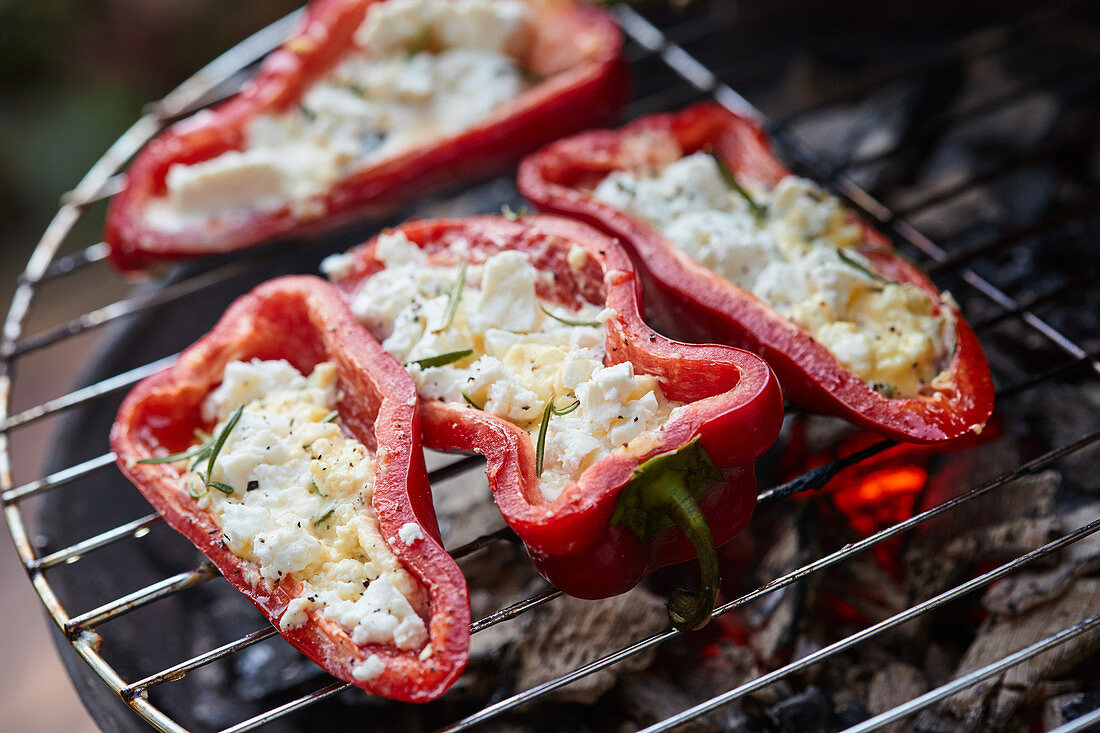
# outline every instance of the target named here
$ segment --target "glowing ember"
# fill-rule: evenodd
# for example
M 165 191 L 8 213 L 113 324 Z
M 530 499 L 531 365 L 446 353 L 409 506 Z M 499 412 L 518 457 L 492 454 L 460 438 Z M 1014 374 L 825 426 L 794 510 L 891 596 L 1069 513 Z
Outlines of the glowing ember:
M 916 465 L 905 465 L 880 468 L 874 468 L 863 476 L 846 480 L 843 474 L 836 479 L 830 488 L 835 504 L 849 519 L 854 529 L 864 536 L 908 518 L 913 514 L 917 497 L 926 482 L 928 474 L 924 467 Z

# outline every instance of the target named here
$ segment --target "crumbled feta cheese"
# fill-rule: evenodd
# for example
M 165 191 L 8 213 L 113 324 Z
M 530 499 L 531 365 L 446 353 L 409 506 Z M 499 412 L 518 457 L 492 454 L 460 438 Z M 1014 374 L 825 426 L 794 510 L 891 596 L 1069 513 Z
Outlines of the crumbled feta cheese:
M 290 601 L 280 620 L 280 629 L 284 632 L 303 625 L 308 619 L 308 610 L 313 607 L 314 603 L 307 598 L 303 597 L 297 597 Z
M 402 525 L 398 532 L 400 540 L 407 546 L 411 546 L 419 540 L 424 539 L 424 535 L 420 526 L 413 522 L 409 522 Z
M 246 125 L 244 147 L 198 163 L 172 165 L 166 176 L 166 194 L 151 201 L 146 214 L 148 223 L 159 230 L 176 231 L 208 221 L 211 217 L 234 218 L 255 210 L 272 210 L 289 205 L 298 216 L 311 217 L 325 212 L 316 197 L 357 169 L 431 140 L 456 134 L 480 122 L 502 104 L 520 95 L 528 86 L 518 60 L 527 47 L 531 16 L 529 5 L 518 0 L 389 0 L 372 4 L 356 36 L 358 47 L 305 92 L 297 108 L 258 115 Z
M 338 279 L 346 277 L 351 273 L 354 262 L 354 257 L 346 253 L 335 254 L 325 257 L 320 264 L 320 269 L 322 273 L 331 278 Z
M 953 347 L 953 316 L 950 307 L 937 311 L 930 295 L 915 286 L 884 282 L 868 272 L 869 264 L 855 248 L 861 242 L 862 232 L 839 202 L 805 179 L 787 175 L 770 191 L 742 180 L 754 200 L 766 209 L 764 221 L 757 220 L 744 198 L 727 185 L 711 156 L 701 153 L 685 156 L 651 176 L 618 171 L 607 176 L 595 187 L 594 196 L 654 225 L 688 257 L 764 301 L 816 339 L 835 356 L 840 364 L 869 384 L 900 396 L 912 396 L 937 377 Z
M 226 547 L 258 568 L 253 581 L 276 583 L 289 576 L 300 582 L 302 592 L 290 601 L 279 622 L 284 631 L 304 624 L 312 608 L 342 626 L 356 644 L 376 643 L 393 644 L 400 649 L 420 649 L 428 640 L 427 628 L 417 609 L 426 610 L 426 591 L 400 564 L 384 539 L 371 503 L 375 464 L 362 445 L 345 435 L 337 421 L 324 421 L 336 404 L 335 367 L 321 362 L 307 379 L 285 361 L 229 362 L 221 385 L 207 397 L 202 412 L 215 422 L 214 435 L 221 433 L 230 414 L 244 404 L 240 418 L 219 452 L 211 478 L 234 490 L 228 495 L 211 487 L 200 500 L 218 521 Z M 190 478 L 202 487 L 206 478 L 193 473 Z M 199 461 L 195 470 L 205 471 L 205 463 Z
M 441 330 L 450 293 L 461 268 L 432 262 L 400 232 L 381 236 L 373 253 L 386 266 L 365 282 L 352 299 L 352 310 L 391 354 L 406 364 L 422 398 L 464 404 L 468 401 L 527 430 L 537 440 L 544 407 L 550 400 L 560 409 L 579 399 L 578 409 L 549 420 L 540 487 L 544 500 L 553 500 L 590 465 L 666 423 L 676 404 L 668 402 L 654 376 L 634 374 L 632 363 L 604 366 L 606 322 L 614 312 L 586 302 L 574 309 L 539 298 L 535 287 L 540 275 L 524 252 L 503 251 L 469 267 L 451 326 Z M 420 367 L 415 360 L 469 348 L 474 353 L 462 361 L 438 367 Z M 569 326 L 547 315 L 543 309 L 570 320 L 599 322 L 599 326 Z M 575 247 L 566 258 L 582 267 L 587 254 Z
M 363 682 L 372 680 L 380 676 L 385 669 L 384 662 L 376 654 L 370 654 L 364 661 L 353 666 L 352 671 L 352 676 L 358 681 Z

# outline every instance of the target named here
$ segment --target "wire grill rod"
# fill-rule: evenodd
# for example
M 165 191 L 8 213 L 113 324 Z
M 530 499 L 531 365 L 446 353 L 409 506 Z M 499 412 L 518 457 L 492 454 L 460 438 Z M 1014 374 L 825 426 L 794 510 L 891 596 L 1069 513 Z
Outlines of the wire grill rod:
M 11 360 L 35 350 L 163 301 L 121 301 L 56 328 L 21 339 L 22 329 L 38 285 L 103 261 L 107 252 L 102 242 L 59 259 L 55 255 L 86 204 L 106 197 L 118 187 L 117 169 L 164 123 L 225 95 L 226 80 L 241 80 L 240 70 L 279 42 L 296 18 L 288 17 L 223 55 L 157 105 L 110 149 L 75 189 L 64 197 L 61 208 L 34 252 L 21 279 L 3 330 L 4 380 Z M 134 682 L 126 684 L 99 654 L 99 642 L 88 630 L 133 609 L 217 576 L 206 566 L 167 579 L 69 620 L 58 603 L 51 605 L 45 570 L 79 558 L 82 554 L 149 529 L 159 521 L 155 514 L 143 517 L 43 557 L 33 557 L 16 503 L 109 467 L 115 458 L 108 453 L 12 489 L 8 468 L 0 472 L 7 519 L 34 582 L 56 621 L 71 634 L 74 647 L 137 712 L 163 730 L 183 730 L 143 695 L 147 690 L 275 635 L 269 627 Z M 944 269 L 959 268 L 965 282 L 1003 310 L 1002 318 L 1016 318 L 1070 357 L 1070 360 L 1005 391 L 1014 393 L 1083 365 L 1100 372 L 1098 358 L 1031 311 L 1042 299 L 1021 302 L 964 266 L 972 257 L 1015 242 L 989 240 L 982 251 L 964 257 L 946 252 L 846 177 L 852 161 L 832 164 L 817 157 L 786 132 L 798 113 L 773 126 L 785 147 L 803 167 L 833 185 L 845 199 L 877 220 Z M 721 81 L 722 77 L 686 52 L 681 43 L 713 31 L 700 21 L 667 35 L 629 8 L 617 7 L 616 16 L 643 53 L 630 52 L 636 61 L 656 55 L 695 92 L 710 95 L 733 110 L 763 118 L 747 100 Z M 715 613 L 724 613 L 832 565 L 1025 474 L 1091 445 L 1100 435 L 1094 432 L 961 496 L 809 564 L 719 608 Z M 0 420 L 0 441 L 7 461 L 7 432 L 52 413 L 94 401 L 126 387 L 162 363 L 156 362 L 97 383 Z M 556 680 L 505 700 L 447 729 L 452 731 L 473 725 L 677 635 L 670 630 L 638 642 Z M 1096 521 L 946 593 L 961 594 L 1015 567 L 1097 530 Z M 329 697 L 347 686 L 337 682 L 225 730 L 243 732 Z M 552 600 L 560 593 L 551 589 L 475 622 L 473 632 L 507 621 Z M 981 58 L 1005 48 L 1020 30 L 1035 27 L 1021 22 L 979 48 L 955 48 L 947 57 Z M 464 459 L 431 473 L 433 483 L 480 467 L 482 459 Z M 504 531 L 475 540 L 452 552 L 457 555 L 476 551 L 509 535 Z M 1100 710 L 1062 727 L 1058 733 L 1081 729 L 1100 718 Z M 180 295 L 201 290 L 210 283 L 192 279 L 181 284 Z M 1071 638 L 1076 626 L 1041 642 L 1052 646 Z M 789 487 L 772 487 L 761 499 L 778 499 Z M 655 105 L 671 98 L 658 93 L 640 102 Z M 854 636 L 836 643 L 851 646 L 870 636 Z M 1009 666 L 1014 655 L 996 663 Z

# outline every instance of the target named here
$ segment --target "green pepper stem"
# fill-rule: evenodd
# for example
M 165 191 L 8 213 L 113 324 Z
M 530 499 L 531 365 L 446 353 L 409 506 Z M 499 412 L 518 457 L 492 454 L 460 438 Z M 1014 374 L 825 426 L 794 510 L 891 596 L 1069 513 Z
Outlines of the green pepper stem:
M 682 472 L 667 471 L 642 488 L 640 498 L 645 509 L 662 511 L 680 528 L 695 547 L 700 565 L 700 590 L 694 594 L 686 589 L 678 589 L 672 595 L 668 604 L 668 611 L 675 627 L 681 630 L 698 630 L 708 623 L 716 602 L 720 578 L 717 553 L 709 528 L 700 509 L 688 490 Z

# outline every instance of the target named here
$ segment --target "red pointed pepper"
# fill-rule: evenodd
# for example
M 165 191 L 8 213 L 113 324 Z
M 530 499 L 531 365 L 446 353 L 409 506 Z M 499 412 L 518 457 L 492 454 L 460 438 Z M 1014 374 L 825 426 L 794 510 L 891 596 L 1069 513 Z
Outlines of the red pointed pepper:
M 289 642 L 334 676 L 382 696 L 421 703 L 442 695 L 464 668 L 468 657 L 469 605 L 464 578 L 451 557 L 442 548 L 420 445 L 420 422 L 414 385 L 403 370 L 354 319 L 334 288 L 316 277 L 298 276 L 275 279 L 236 301 L 211 332 L 182 353 L 174 365 L 138 384 L 124 401 L 111 433 L 111 446 L 123 471 L 171 526 L 192 541 L 236 588 L 245 594 L 276 627 L 289 602 L 300 593 L 301 585 L 290 575 L 273 585 L 259 577 L 254 565 L 236 556 L 221 541 L 221 531 L 210 513 L 198 506 L 183 482 L 178 464 L 151 464 L 138 461 L 184 450 L 192 443 L 195 428 L 211 428 L 200 417 L 204 397 L 220 383 L 226 363 L 233 360 L 285 359 L 305 375 L 321 360 L 335 362 L 338 382 L 338 412 L 343 425 L 377 457 L 372 504 L 387 543 L 401 564 L 428 591 L 430 656 L 420 660 L 418 653 L 383 644 L 356 645 L 342 627 L 313 609 L 306 623 L 281 633 Z M 351 669 L 372 653 L 384 661 L 384 671 L 371 681 L 356 681 Z M 398 540 L 399 529 L 411 521 L 420 527 L 425 538 L 410 545 Z
M 144 217 L 150 200 L 165 193 L 167 172 L 173 164 L 194 164 L 243 147 L 246 124 L 258 115 L 293 108 L 314 82 L 335 66 L 354 45 L 354 33 L 374 0 L 313 0 L 299 28 L 284 45 L 269 55 L 245 89 L 225 102 L 175 124 L 150 142 L 129 165 L 123 189 L 110 202 L 104 237 L 109 246 L 111 261 L 122 271 L 141 270 L 158 261 L 234 250 L 301 230 L 328 227 L 342 220 L 385 212 L 419 192 L 459 180 L 470 180 L 504 170 L 525 154 L 554 139 L 610 118 L 626 98 L 625 66 L 620 57 L 622 38 L 618 27 L 605 12 L 567 0 L 529 0 L 534 16 L 524 66 L 543 80 L 465 131 L 364 165 L 325 192 L 293 205 L 169 231 L 152 226 Z
M 602 598 L 627 591 L 655 568 L 700 557 L 704 587 L 699 598 L 674 596 L 671 608 L 675 622 L 693 628 L 707 621 L 717 588 L 715 546 L 725 543 L 746 525 L 755 506 L 756 490 L 753 463 L 776 439 L 782 418 L 782 400 L 776 379 L 765 362 L 751 354 L 731 347 L 690 345 L 671 341 L 650 330 L 642 319 L 638 283 L 630 259 L 615 242 L 585 224 L 556 217 L 524 215 L 515 221 L 492 217 L 407 223 L 399 230 L 439 264 L 480 263 L 500 250 L 515 249 L 528 253 L 533 267 L 552 276 L 535 281 L 538 296 L 572 308 L 582 299 L 614 310 L 606 326 L 606 365 L 632 361 L 636 374 L 654 374 L 668 399 L 685 403 L 645 448 L 621 449 L 591 466 L 554 501 L 544 500 L 539 488 L 531 436 L 517 425 L 465 403 L 422 401 L 425 444 L 432 449 L 484 454 L 492 494 L 506 521 L 519 536 L 542 574 L 564 592 L 583 598 Z M 348 299 L 384 264 L 374 256 L 374 239 L 353 251 L 352 269 L 336 283 Z M 572 245 L 584 248 L 589 258 L 578 274 L 566 258 Z M 462 253 L 461 258 L 449 248 L 455 242 Z
M 677 251 L 676 246 L 653 227 L 592 196 L 596 184 L 610 172 L 664 165 L 703 149 L 719 155 L 737 178 L 772 186 L 790 172 L 775 157 L 764 130 L 756 123 L 708 102 L 674 114 L 659 114 L 640 119 L 621 129 L 586 132 L 552 144 L 522 162 L 518 180 L 522 193 L 543 210 L 566 214 L 594 224 L 622 241 L 639 264 L 651 315 L 662 330 L 688 340 L 730 343 L 762 355 L 777 372 L 787 398 L 817 411 L 839 415 L 856 424 L 898 440 L 922 443 L 938 442 L 981 431 L 993 410 L 993 390 L 988 364 L 976 336 L 952 300 L 945 298 L 924 274 L 896 253 L 888 239 L 858 218 L 864 238 L 858 248 L 879 275 L 888 280 L 916 286 L 929 294 L 938 308 L 954 310 L 956 347 L 945 369 L 949 378 L 944 385 L 913 398 L 888 398 L 842 367 L 827 349 L 763 301 Z

